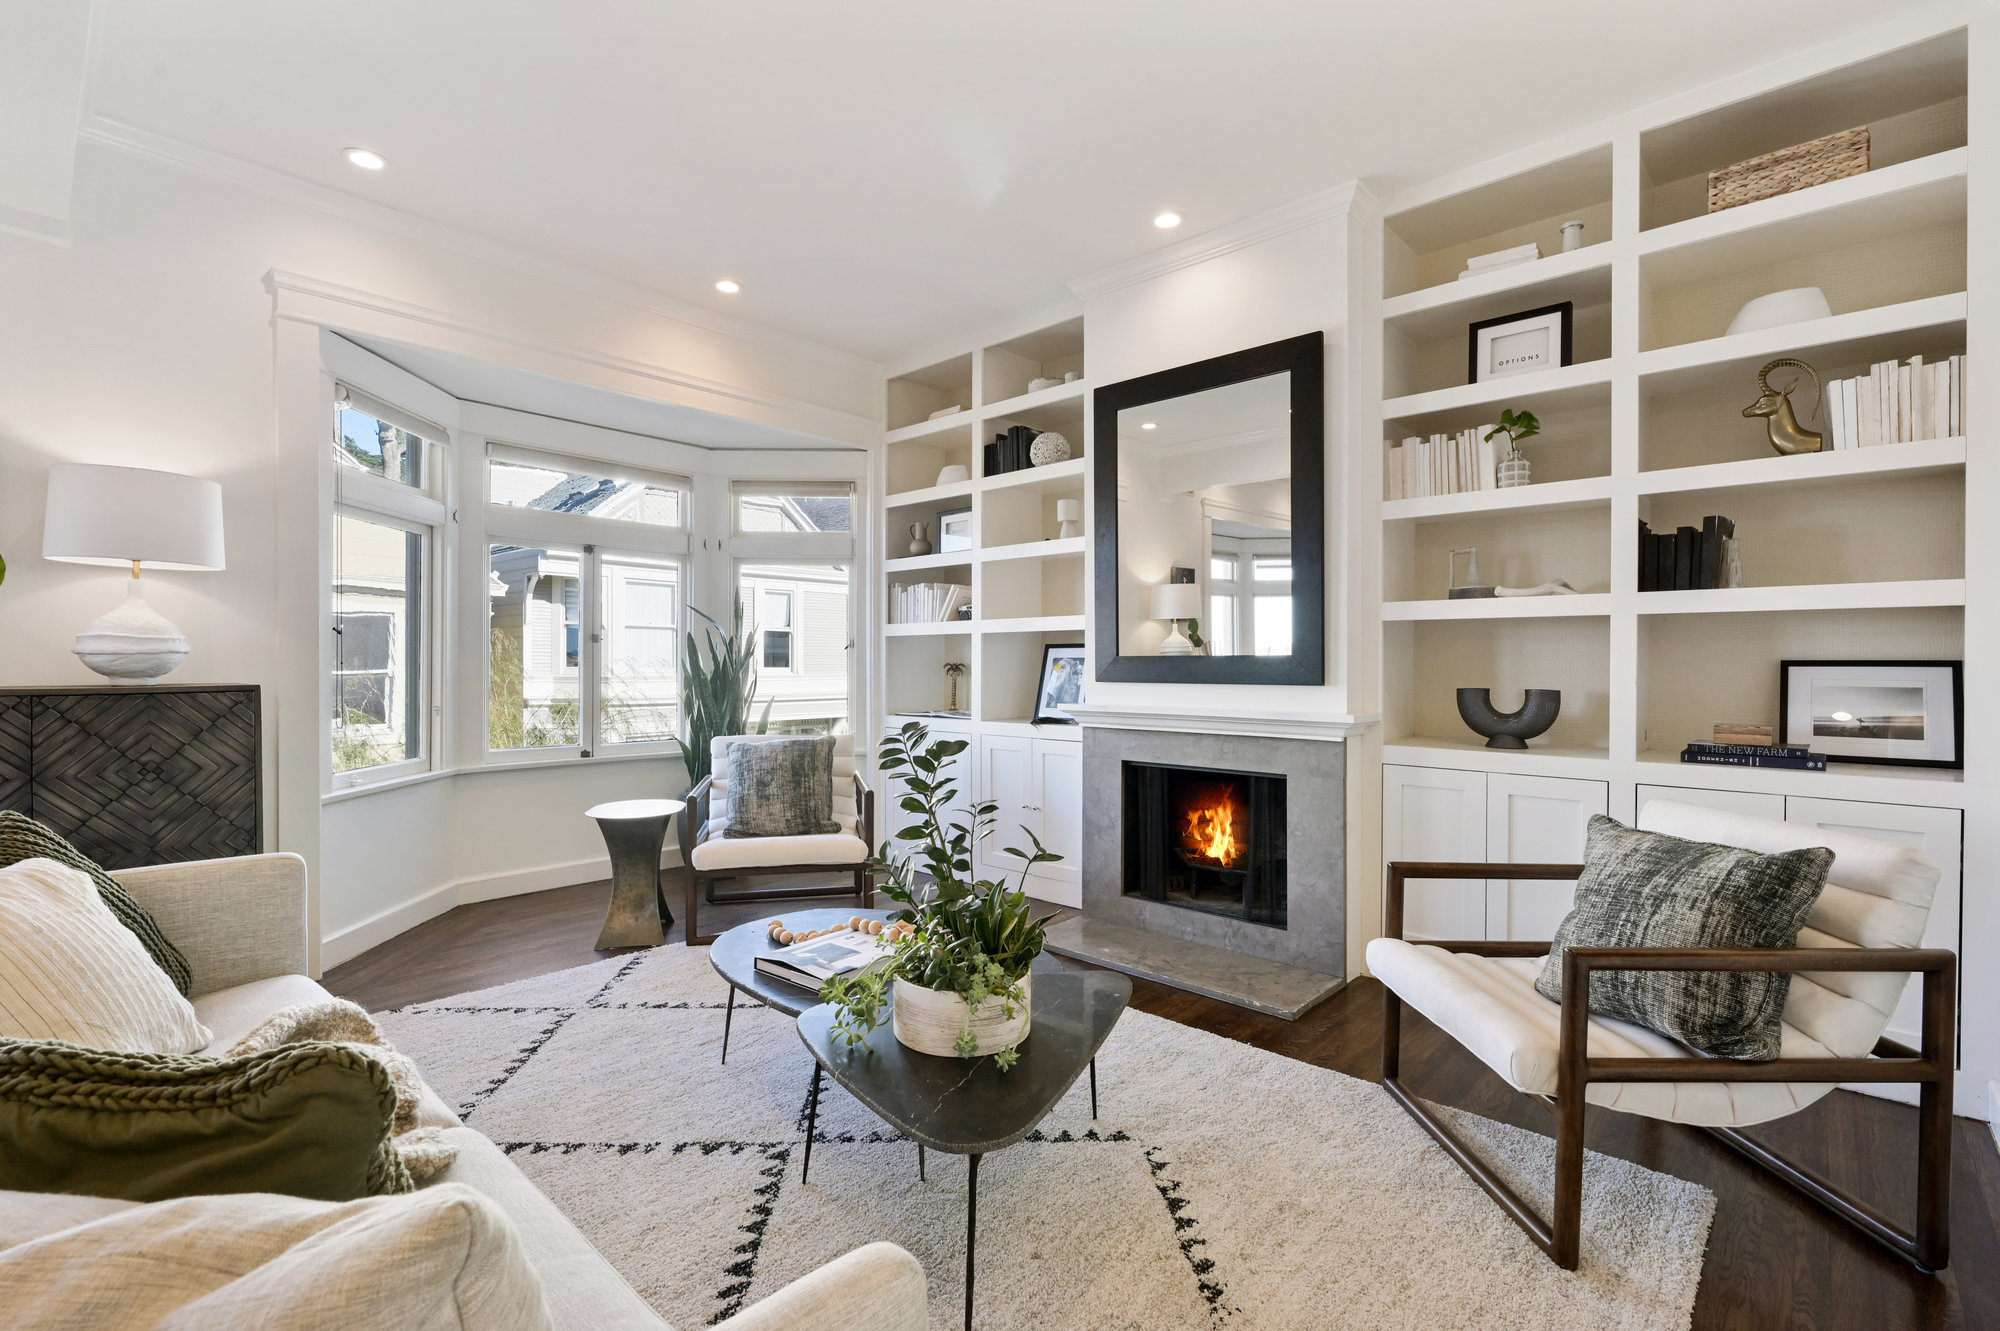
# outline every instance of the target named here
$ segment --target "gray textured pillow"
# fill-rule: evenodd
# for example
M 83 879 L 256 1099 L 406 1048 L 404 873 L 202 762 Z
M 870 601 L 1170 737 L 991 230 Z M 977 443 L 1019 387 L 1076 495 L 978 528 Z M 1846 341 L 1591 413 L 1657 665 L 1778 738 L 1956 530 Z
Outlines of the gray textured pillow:
M 1600 814 L 1589 821 L 1584 872 L 1578 882 L 1574 908 L 1560 926 L 1536 988 L 1546 999 L 1561 1001 L 1564 954 L 1568 947 L 1791 948 L 1823 888 L 1835 854 L 1822 846 L 1769 855 L 1632 829 Z M 1782 1015 L 1789 988 L 1789 972 L 1596 971 L 1590 979 L 1590 1007 L 1594 1013 L 1638 1023 L 1714 1056 L 1769 1061 L 1780 1053 Z
M 819 736 L 731 744 L 727 749 L 729 814 L 726 837 L 751 838 L 833 834 L 841 829 L 832 812 L 834 736 Z

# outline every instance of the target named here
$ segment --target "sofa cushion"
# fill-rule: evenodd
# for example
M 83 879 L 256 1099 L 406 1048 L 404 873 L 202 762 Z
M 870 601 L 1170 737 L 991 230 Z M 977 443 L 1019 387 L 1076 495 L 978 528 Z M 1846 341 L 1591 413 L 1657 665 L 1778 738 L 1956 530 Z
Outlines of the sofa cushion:
M 0 1041 L 0 1188 L 34 1192 L 67 1192 L 148 1201 L 207 1193 L 275 1192 L 333 1202 L 408 1190 L 413 1186 L 390 1139 L 396 1105 L 396 1093 L 382 1064 L 343 1044 L 300 1044 L 229 1059 L 101 1052 L 59 1043 Z
M 444 1139 L 459 1149 L 456 1161 L 422 1188 L 461 1183 L 479 1192 L 506 1213 L 529 1264 L 546 1275 L 544 1293 L 557 1331 L 672 1331 L 554 1204 L 517 1169 L 499 1147 L 470 1127 L 459 1127 L 443 1133 Z
M 833 813 L 833 755 L 835 736 L 795 737 L 761 743 L 733 743 L 728 747 L 730 804 L 727 835 L 733 839 L 830 835 L 840 830 Z
M 184 955 L 165 937 L 151 914 L 119 882 L 52 829 L 30 817 L 11 810 L 0 812 L 0 868 L 29 859 L 52 859 L 86 874 L 109 911 L 128 929 L 183 996 L 190 994 L 193 970 Z
M 1574 907 L 1556 931 L 1554 945 L 1535 987 L 1546 999 L 1561 1002 L 1565 954 L 1570 947 L 1792 949 L 1823 887 L 1835 853 L 1818 846 L 1767 854 L 1627 827 L 1601 814 L 1588 823 L 1584 870 L 1577 883 Z M 1591 1011 L 1646 1026 L 1718 1057 L 1767 1060 L 1778 1056 L 1790 973 L 1782 971 L 1667 971 L 1630 969 L 1597 971 L 1588 980 Z
M 501 1209 L 470 1188 L 442 1186 L 417 1195 L 334 1204 L 261 1194 L 204 1196 L 133 1206 L 0 1194 L 0 1209 L 29 1212 L 46 1205 L 51 1227 L 0 1251 L 0 1293 L 12 1325 L 57 1328 L 128 1327 L 256 1327 L 266 1331 L 302 1331 L 330 1327 L 392 1327 L 414 1331 L 469 1331 L 474 1328 L 546 1328 L 551 1325 L 538 1277 Z
M 63 1041 L 99 1049 L 138 1053 L 188 1054 L 210 1042 L 192 1006 L 105 903 L 86 873 L 53 860 L 37 857 L 0 869 L 0 1038 Z

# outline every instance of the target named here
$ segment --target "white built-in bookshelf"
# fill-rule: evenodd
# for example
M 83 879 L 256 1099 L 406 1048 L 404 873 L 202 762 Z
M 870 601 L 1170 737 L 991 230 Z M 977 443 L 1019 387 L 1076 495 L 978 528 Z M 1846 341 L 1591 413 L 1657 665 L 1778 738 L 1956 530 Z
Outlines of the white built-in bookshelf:
M 1028 729 L 1045 643 L 1085 643 L 1085 541 L 1081 535 L 1060 539 L 1056 502 L 1085 495 L 1084 320 L 1079 316 L 988 343 L 889 377 L 882 499 L 885 593 L 899 583 L 956 582 L 972 587 L 972 618 L 938 623 L 889 623 L 882 626 L 883 710 L 892 726 L 912 712 L 945 708 L 951 690 L 942 666 L 955 660 L 969 669 L 958 681 L 958 705 L 970 714 L 963 720 L 930 719 L 935 727 L 978 732 L 1009 732 L 1048 738 L 1075 738 L 1071 727 Z M 1068 461 L 988 477 L 983 474 L 983 445 L 1015 426 L 1062 433 L 1073 450 Z M 910 556 L 910 525 L 925 522 L 934 545 L 940 541 L 937 514 L 970 507 L 970 549 Z M 939 486 L 939 472 L 950 465 L 965 466 L 972 479 Z M 1031 381 L 1080 377 L 1032 392 Z M 951 405 L 962 410 L 932 420 L 932 413 Z
M 1418 187 L 1385 201 L 1380 306 L 1381 446 L 1489 423 L 1506 407 L 1537 412 L 1544 430 L 1525 443 L 1534 485 L 1381 502 L 1384 762 L 1607 780 L 1814 794 L 1838 798 L 1960 804 L 1961 773 L 1842 765 L 1825 774 L 1680 765 L 1678 750 L 1724 721 L 1774 722 L 1782 659 L 1967 657 L 1967 516 L 1992 508 L 1968 494 L 1968 457 L 1986 446 L 1982 401 L 1971 407 L 1972 427 L 1953 437 L 1797 456 L 1774 455 L 1760 420 L 1744 418 L 1761 365 L 1782 355 L 1803 358 L 1829 380 L 1920 354 L 1928 363 L 1968 350 L 1967 36 L 1932 20 L 1897 47 L 1839 53 L 1764 86 L 1678 102 L 1557 147 Z M 1706 213 L 1706 171 L 1859 124 L 1872 130 L 1869 172 L 1713 214 Z M 1639 592 L 1637 524 L 1668 531 L 1712 513 L 1736 520 L 1746 585 L 1719 590 Z M 1532 374 L 1469 385 L 1466 346 L 1470 323 L 1567 301 L 1575 305 L 1573 363 Z M 1484 749 L 1457 717 L 1458 685 L 1491 685 L 1502 708 L 1526 686 L 1563 689 L 1563 717 L 1524 753 Z M 1730 318 L 1752 296 L 1810 284 L 1826 291 L 1832 316 L 1729 337 Z M 1519 587 L 1565 578 L 1582 596 L 1449 601 L 1448 553 L 1476 545 L 1484 581 Z M 1467 258 L 1536 240 L 1546 257 L 1460 281 Z M 1584 220 L 1584 246 L 1560 253 L 1558 227 Z M 1792 397 L 1802 409 L 1813 400 L 1809 380 Z

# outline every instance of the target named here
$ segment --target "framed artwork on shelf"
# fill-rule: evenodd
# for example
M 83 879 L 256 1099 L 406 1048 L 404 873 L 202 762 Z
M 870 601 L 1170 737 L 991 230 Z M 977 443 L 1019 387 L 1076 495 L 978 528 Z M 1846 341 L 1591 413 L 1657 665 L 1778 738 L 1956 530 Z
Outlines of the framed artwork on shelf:
M 1572 363 L 1573 301 L 1475 322 L 1468 326 L 1469 383 L 1475 384 L 1567 365 Z
M 968 507 L 940 511 L 937 515 L 938 540 L 937 545 L 939 553 L 971 551 L 972 547 L 972 509 Z
M 1840 661 L 1782 661 L 1780 687 L 1780 744 L 1805 746 L 1833 761 L 1954 769 L 1963 768 L 1962 661 Z
M 1032 722 L 1036 724 L 1079 724 L 1064 708 L 1085 702 L 1086 647 L 1083 643 L 1045 645 Z

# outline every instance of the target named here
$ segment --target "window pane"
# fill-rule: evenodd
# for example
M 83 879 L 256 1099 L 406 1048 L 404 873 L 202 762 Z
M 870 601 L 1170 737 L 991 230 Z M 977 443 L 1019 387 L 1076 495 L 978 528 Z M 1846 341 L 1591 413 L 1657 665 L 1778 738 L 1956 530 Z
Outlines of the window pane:
M 737 529 L 742 532 L 799 533 L 847 533 L 852 531 L 852 501 L 850 496 L 742 494 L 737 496 Z
M 1211 581 L 1231 582 L 1236 579 L 1236 561 L 1232 558 L 1211 558 Z
M 425 440 L 353 408 L 337 408 L 333 454 L 338 466 L 364 471 L 417 488 L 423 487 L 426 444 Z
M 1202 625 L 1204 638 L 1212 655 L 1235 655 L 1235 597 L 1228 595 L 1211 595 L 1209 602 L 1209 617 Z
M 1286 556 L 1255 556 L 1253 579 L 1259 582 L 1282 581 L 1290 581 L 1292 575 L 1290 558 Z
M 606 623 L 600 675 L 600 740 L 604 745 L 672 741 L 678 733 L 680 685 L 676 617 L 679 595 L 680 566 L 675 563 L 604 554 L 601 558 L 601 602 Z
M 601 477 L 587 472 L 489 459 L 490 496 L 495 505 L 567 513 L 670 527 L 682 526 L 681 491 L 666 486 Z
M 755 627 L 760 636 L 759 665 L 752 715 L 760 715 L 769 704 L 771 730 L 794 733 L 827 733 L 851 716 L 849 700 L 849 566 L 842 564 L 795 562 L 760 563 L 739 566 L 739 592 L 747 614 L 761 615 Z
M 487 595 L 489 619 L 489 747 L 498 750 L 574 746 L 580 742 L 578 677 L 571 606 L 579 603 L 580 554 L 575 551 L 498 544 L 491 546 Z
M 339 774 L 422 757 L 426 697 L 422 639 L 425 536 L 342 513 L 333 515 L 333 660 L 332 771 Z
M 1292 605 L 1290 596 L 1258 596 L 1253 600 L 1255 649 L 1257 655 L 1290 655 L 1292 648 Z

